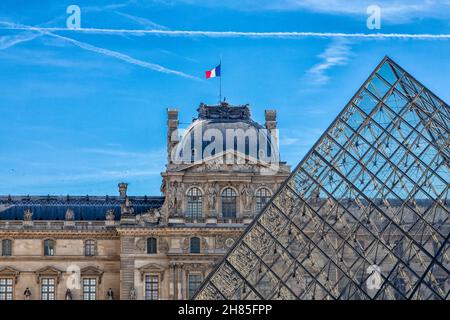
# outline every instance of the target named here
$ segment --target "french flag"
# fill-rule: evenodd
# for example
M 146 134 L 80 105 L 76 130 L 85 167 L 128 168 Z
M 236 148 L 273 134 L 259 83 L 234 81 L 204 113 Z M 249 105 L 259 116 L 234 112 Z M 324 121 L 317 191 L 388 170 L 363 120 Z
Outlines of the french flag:
M 206 76 L 206 79 L 217 77 L 220 77 L 221 75 L 221 64 L 219 64 L 219 65 L 211 70 L 205 72 Z

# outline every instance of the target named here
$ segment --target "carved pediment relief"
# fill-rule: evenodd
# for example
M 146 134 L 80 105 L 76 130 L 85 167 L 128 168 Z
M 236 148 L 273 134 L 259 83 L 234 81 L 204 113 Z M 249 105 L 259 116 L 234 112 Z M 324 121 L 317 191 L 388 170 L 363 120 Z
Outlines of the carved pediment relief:
M 159 223 L 161 218 L 161 213 L 159 208 L 154 208 L 156 209 L 149 209 L 148 211 L 141 214 L 137 215 L 136 220 L 139 224 L 143 225 L 147 223 L 154 224 Z
M 51 266 L 47 266 L 36 271 L 35 272 L 37 282 L 39 285 L 41 277 L 49 277 L 56 278 L 56 281 L 58 284 L 62 273 L 62 271 L 56 268 Z
M 81 269 L 81 276 L 84 276 L 97 277 L 100 285 L 102 278 L 104 271 L 94 266 L 88 266 L 86 267 Z
M 20 273 L 20 271 L 8 266 L 6 267 L 0 268 L 0 277 L 10 277 L 14 278 L 14 282 L 17 283 L 18 277 Z
M 145 252 L 146 248 L 146 238 L 144 237 L 139 237 L 141 238 L 136 238 L 135 243 L 136 249 L 141 252 Z
M 143 266 L 138 269 L 140 273 L 142 282 L 144 279 L 144 275 L 150 273 L 156 273 L 160 275 L 160 279 L 161 281 L 163 280 L 165 268 L 162 266 L 158 264 L 154 263 L 150 263 Z

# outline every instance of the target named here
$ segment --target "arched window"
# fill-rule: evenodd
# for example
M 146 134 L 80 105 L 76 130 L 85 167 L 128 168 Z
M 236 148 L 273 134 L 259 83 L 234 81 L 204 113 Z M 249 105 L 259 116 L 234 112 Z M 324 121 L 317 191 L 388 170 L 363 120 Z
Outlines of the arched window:
M 202 194 L 200 189 L 195 187 L 193 187 L 188 190 L 187 197 L 187 212 L 186 217 L 188 218 L 197 219 L 202 217 Z
M 257 190 L 256 195 L 256 212 L 259 213 L 264 207 L 271 197 L 271 193 L 269 189 L 265 188 L 261 188 Z
M 236 202 L 236 193 L 234 189 L 230 188 L 227 188 L 222 191 L 221 200 L 222 198 L 222 217 L 225 218 L 236 218 L 236 213 L 237 209 Z
M 147 239 L 147 253 L 150 254 L 156 254 L 157 252 L 157 239 L 152 237 Z
M 190 240 L 190 253 L 200 253 L 200 238 L 196 237 L 192 237 Z
M 85 246 L 84 248 L 85 256 L 94 256 L 95 254 L 95 249 L 96 245 L 95 240 L 90 239 L 85 241 Z
M 12 252 L 12 241 L 9 239 L 3 239 L 2 242 L 2 256 L 11 256 Z
M 55 254 L 55 241 L 51 239 L 47 239 L 45 240 L 44 241 L 44 256 L 54 256 Z

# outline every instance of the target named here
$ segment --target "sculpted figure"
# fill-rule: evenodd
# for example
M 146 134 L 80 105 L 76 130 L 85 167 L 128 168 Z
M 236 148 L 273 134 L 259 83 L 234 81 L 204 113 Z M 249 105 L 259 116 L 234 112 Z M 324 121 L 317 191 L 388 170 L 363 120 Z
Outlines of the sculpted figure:
M 217 209 L 216 208 L 217 192 L 216 188 L 215 183 L 212 183 L 208 185 L 207 192 L 207 203 L 208 209 L 213 210 Z
M 68 221 L 74 220 L 74 212 L 73 210 L 69 208 L 69 210 L 68 208 L 65 214 L 65 220 L 70 220 Z
M 106 220 L 111 221 L 115 219 L 114 209 L 113 211 L 113 209 L 109 209 L 109 211 L 108 209 L 105 216 Z
M 23 216 L 23 220 L 27 221 L 31 221 L 32 219 L 33 213 L 30 209 L 26 209 L 24 212 Z
M 253 194 L 252 189 L 247 185 L 245 185 L 242 190 L 241 193 L 243 204 L 244 208 L 248 210 L 251 209 Z

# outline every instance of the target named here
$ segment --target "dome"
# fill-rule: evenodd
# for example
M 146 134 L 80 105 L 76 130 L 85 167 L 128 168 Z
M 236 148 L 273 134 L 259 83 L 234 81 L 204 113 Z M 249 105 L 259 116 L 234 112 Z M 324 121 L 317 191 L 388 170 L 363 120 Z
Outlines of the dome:
M 264 160 L 268 157 L 272 156 L 274 148 L 274 138 L 266 128 L 251 119 L 249 105 L 233 106 L 223 101 L 220 105 L 211 106 L 202 103 L 197 110 L 198 116 L 181 135 L 181 139 L 176 148 L 174 149 L 176 158 L 185 162 L 196 162 L 205 160 L 231 151 L 252 160 Z

